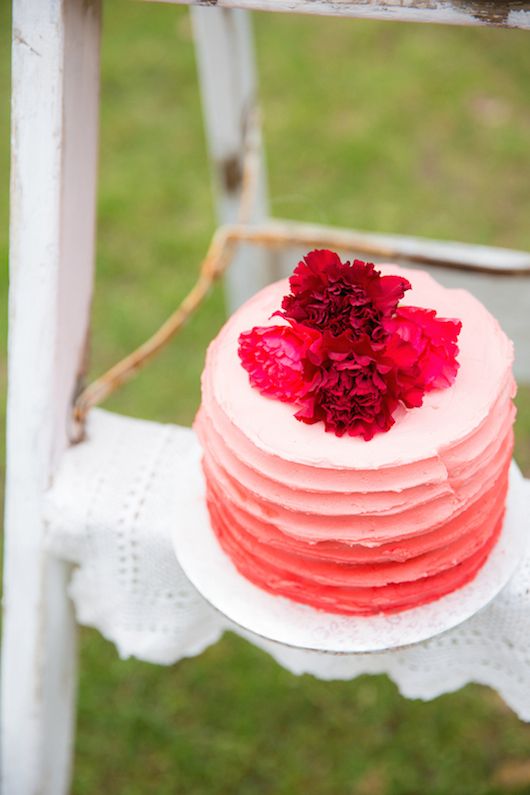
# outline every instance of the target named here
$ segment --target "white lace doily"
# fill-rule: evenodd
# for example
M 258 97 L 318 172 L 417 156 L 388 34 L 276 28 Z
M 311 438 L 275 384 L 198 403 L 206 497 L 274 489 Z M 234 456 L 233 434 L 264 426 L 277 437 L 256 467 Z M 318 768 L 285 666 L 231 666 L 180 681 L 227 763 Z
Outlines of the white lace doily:
M 70 591 L 80 623 L 98 628 L 104 636 L 115 643 L 121 656 L 168 664 L 201 652 L 229 628 L 270 653 L 280 664 L 296 674 L 309 673 L 323 679 L 348 679 L 366 673 L 388 673 L 406 697 L 430 699 L 474 681 L 494 687 L 521 718 L 530 721 L 530 552 L 522 555 L 521 563 L 510 581 L 490 604 L 458 627 L 414 646 L 377 653 L 335 655 L 293 648 L 265 640 L 237 627 L 208 605 L 187 579 L 172 550 L 172 534 L 181 519 L 181 509 L 190 473 L 198 466 L 197 444 L 192 430 L 128 418 L 95 409 L 90 416 L 87 441 L 67 450 L 47 499 L 48 543 L 50 552 L 74 563 Z M 530 531 L 528 498 L 519 510 L 519 521 Z

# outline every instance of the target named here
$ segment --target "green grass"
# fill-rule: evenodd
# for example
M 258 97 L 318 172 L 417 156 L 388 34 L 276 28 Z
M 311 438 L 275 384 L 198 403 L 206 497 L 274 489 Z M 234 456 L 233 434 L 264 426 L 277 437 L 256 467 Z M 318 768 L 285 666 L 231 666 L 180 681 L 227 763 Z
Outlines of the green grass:
M 525 33 L 401 25 L 268 15 L 254 16 L 273 211 L 274 215 L 361 228 L 530 248 L 530 194 L 528 176 L 530 50 Z M 75 795 L 261 795 L 497 795 L 501 793 L 530 793 L 530 727 L 519 722 L 491 690 L 474 686 L 425 704 L 403 700 L 385 677 L 364 678 L 348 683 L 330 683 L 289 675 L 266 655 L 231 635 L 199 657 L 166 669 L 134 661 L 119 661 L 114 648 L 93 631 L 81 632 L 79 714 L 73 791 Z M 93 327 L 93 372 L 97 374 L 144 339 L 172 309 L 191 284 L 214 223 L 189 19 L 186 9 L 116 0 L 105 4 L 97 274 Z M 199 378 L 205 346 L 224 320 L 222 293 L 217 288 L 199 314 L 158 361 L 107 404 L 113 410 L 159 420 L 190 423 L 199 400 Z M 519 401 L 516 456 L 530 474 L 530 390 L 523 389 Z M 0 257 L 7 258 L 7 138 L 0 136 Z M 2 111 L 8 108 L 8 31 L 0 32 L 0 86 Z M 1 290 L 5 298 L 7 276 L 2 272 Z M 7 113 L 0 118 L 5 133 Z

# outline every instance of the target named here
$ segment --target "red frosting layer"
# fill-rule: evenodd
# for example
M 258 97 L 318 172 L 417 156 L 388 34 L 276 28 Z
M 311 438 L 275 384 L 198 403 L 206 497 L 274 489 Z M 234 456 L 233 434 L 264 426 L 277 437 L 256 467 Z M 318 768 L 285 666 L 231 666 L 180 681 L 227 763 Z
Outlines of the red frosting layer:
M 210 504 L 212 525 L 225 552 L 229 555 L 240 572 L 248 579 L 263 589 L 332 613 L 351 615 L 372 615 L 378 613 L 393 613 L 430 602 L 463 586 L 473 578 L 486 560 L 502 528 L 502 516 L 498 521 L 489 537 L 474 553 L 434 575 L 428 575 L 405 582 L 393 583 L 378 587 L 354 584 L 350 586 L 323 584 L 316 579 L 313 571 L 304 577 L 283 569 L 281 560 L 273 565 L 262 553 L 258 556 L 246 551 L 240 541 L 224 531 L 225 527 L 219 520 L 214 507 Z

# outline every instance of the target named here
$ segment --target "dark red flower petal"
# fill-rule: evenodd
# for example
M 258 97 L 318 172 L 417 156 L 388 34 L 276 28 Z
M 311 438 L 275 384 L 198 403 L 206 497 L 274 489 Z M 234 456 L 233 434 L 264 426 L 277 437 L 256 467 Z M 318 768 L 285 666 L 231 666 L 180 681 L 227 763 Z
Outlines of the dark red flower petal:
M 295 416 L 299 420 L 310 424 L 321 421 L 327 431 L 338 435 L 362 436 L 367 441 L 378 433 L 387 431 L 394 423 L 393 414 L 399 402 L 395 393 L 393 379 L 389 378 L 390 368 L 379 346 L 373 344 L 366 334 L 356 340 L 349 331 L 336 336 L 326 331 L 309 350 L 308 356 L 317 369 L 311 391 L 297 404 L 301 407 Z
M 406 279 L 398 276 L 381 276 L 372 263 L 354 260 L 353 264 L 342 262 L 337 254 L 328 250 L 315 250 L 308 253 L 295 269 L 290 279 L 290 294 L 283 299 L 281 314 L 286 318 L 323 330 L 327 330 L 336 335 L 349 329 L 355 338 L 367 333 L 376 341 L 384 335 L 381 319 L 391 316 L 410 284 Z

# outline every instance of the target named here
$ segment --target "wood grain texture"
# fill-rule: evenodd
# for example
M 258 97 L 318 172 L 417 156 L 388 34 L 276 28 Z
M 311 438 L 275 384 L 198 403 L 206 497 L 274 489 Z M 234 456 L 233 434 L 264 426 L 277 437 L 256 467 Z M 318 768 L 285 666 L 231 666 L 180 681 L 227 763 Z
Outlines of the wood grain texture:
M 4 604 L 1 711 L 2 792 L 11 795 L 65 795 L 69 788 L 76 685 L 76 635 L 74 618 L 66 590 L 69 577 L 69 566 L 46 554 L 43 499 L 59 459 L 68 442 L 67 430 L 71 403 L 83 365 L 92 286 L 94 242 L 98 109 L 100 0 L 15 0 L 13 10 L 13 73 L 9 339 Z
M 293 13 L 298 13 L 396 21 L 437 23 L 442 24 L 483 26 L 530 29 L 530 3 L 518 0 L 431 0 L 160 0 L 163 2 L 177 3 L 202 6 L 216 6 L 220 8 L 236 8 Z M 159 0 L 146 0 L 150 2 L 159 2 Z

